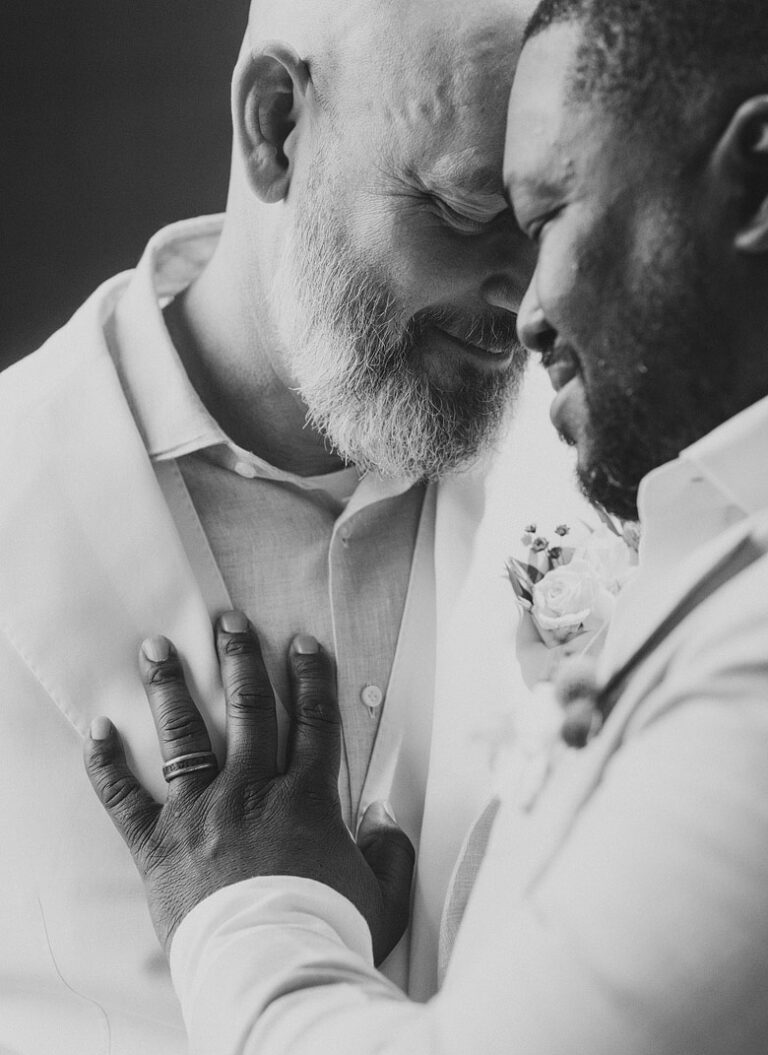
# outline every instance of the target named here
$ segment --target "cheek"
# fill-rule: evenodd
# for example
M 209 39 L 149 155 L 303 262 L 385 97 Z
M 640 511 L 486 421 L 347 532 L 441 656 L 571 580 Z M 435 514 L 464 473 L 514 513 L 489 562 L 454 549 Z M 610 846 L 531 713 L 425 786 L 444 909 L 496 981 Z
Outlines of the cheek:
M 578 242 L 571 238 L 567 231 L 554 228 L 546 232 L 542 240 L 534 281 L 539 302 L 551 323 L 568 339 L 581 330 L 582 319 L 590 316 L 590 308 L 595 298 L 595 291 L 591 283 L 585 280 Z
M 396 295 L 401 304 L 417 297 L 419 287 L 436 264 L 429 251 L 429 245 L 414 222 L 405 222 L 386 200 L 372 195 L 355 202 L 348 211 L 345 220 L 349 243 L 356 258 Z
M 542 241 L 535 278 L 536 292 L 547 318 L 567 342 L 573 343 L 576 351 L 586 353 L 589 359 L 601 345 L 601 336 L 610 326 L 611 305 L 622 301 L 615 287 L 621 287 L 623 268 L 610 240 L 590 238 L 587 232 L 574 226 L 554 224 Z
M 354 216 L 347 217 L 350 235 L 360 259 L 367 261 L 392 290 L 408 315 L 425 308 L 475 295 L 488 266 L 489 250 L 481 238 L 470 238 L 453 231 L 420 203 L 411 203 L 406 198 L 371 198 L 356 205 Z

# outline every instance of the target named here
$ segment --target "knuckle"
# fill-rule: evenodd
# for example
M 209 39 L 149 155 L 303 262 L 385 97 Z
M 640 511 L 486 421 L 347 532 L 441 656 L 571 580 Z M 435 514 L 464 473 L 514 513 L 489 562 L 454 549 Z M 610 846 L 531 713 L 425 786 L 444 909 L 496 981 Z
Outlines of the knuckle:
M 106 809 L 112 812 L 119 811 L 129 802 L 135 787 L 134 782 L 130 777 L 124 774 L 108 774 L 100 781 L 98 787 L 100 798 Z
M 294 667 L 296 675 L 299 679 L 315 679 L 329 682 L 327 662 L 323 653 L 319 653 L 297 654 L 294 655 Z
M 114 746 L 103 741 L 86 741 L 85 752 L 86 762 L 89 770 L 97 777 L 100 770 L 112 763 L 114 756 Z
M 265 669 L 260 665 L 255 667 L 246 663 L 238 663 L 228 674 L 226 678 L 226 685 L 231 695 L 252 696 L 258 698 L 272 698 L 272 687 Z
M 318 826 L 331 828 L 337 816 L 338 806 L 335 784 L 333 786 L 330 780 L 320 779 L 317 775 L 313 780 L 305 780 L 300 786 L 301 791 L 300 798 L 302 812 L 313 819 L 313 829 L 317 830 Z
M 199 715 L 190 711 L 188 707 L 177 702 L 167 705 L 163 710 L 161 716 L 163 729 L 162 734 L 165 741 L 182 741 L 196 739 L 207 733 L 204 724 Z
M 337 707 L 334 700 L 329 694 L 325 685 L 321 684 L 306 684 L 301 686 L 296 698 L 297 710 L 297 720 L 301 723 L 315 727 L 337 727 L 339 723 Z
M 329 772 L 324 759 L 319 757 L 305 763 L 301 768 L 291 773 L 287 785 L 288 796 L 286 809 L 290 809 L 294 816 L 310 820 L 316 831 L 319 824 L 331 823 L 340 811 L 337 776 Z
M 225 656 L 230 657 L 238 657 L 242 656 L 249 657 L 260 657 L 261 653 L 260 648 L 256 640 L 253 636 L 245 634 L 225 638 L 222 645 L 222 650 Z
M 182 839 L 172 832 L 165 830 L 159 832 L 154 829 L 145 829 L 136 823 L 131 833 L 134 846 L 134 854 L 141 854 L 143 866 L 147 873 L 162 867 L 166 867 L 178 857 L 180 851 L 185 849 Z
M 224 798 L 212 802 L 207 810 L 202 814 L 195 838 L 197 845 L 203 848 L 206 859 L 213 864 L 231 853 L 233 846 L 241 841 L 233 837 L 242 829 L 242 806 L 235 796 L 230 795 Z
M 246 818 L 253 818 L 262 815 L 268 808 L 271 801 L 275 797 L 273 786 L 267 783 L 260 784 L 249 784 L 242 789 L 242 805 L 243 813 Z
M 235 718 L 249 718 L 255 713 L 265 713 L 269 715 L 273 713 L 275 708 L 274 698 L 271 692 L 261 691 L 251 691 L 244 689 L 236 689 L 230 694 L 229 705 L 229 714 Z
M 183 683 L 183 672 L 178 657 L 172 656 L 166 660 L 151 666 L 147 672 L 147 684 L 152 687 L 163 686 L 181 681 Z

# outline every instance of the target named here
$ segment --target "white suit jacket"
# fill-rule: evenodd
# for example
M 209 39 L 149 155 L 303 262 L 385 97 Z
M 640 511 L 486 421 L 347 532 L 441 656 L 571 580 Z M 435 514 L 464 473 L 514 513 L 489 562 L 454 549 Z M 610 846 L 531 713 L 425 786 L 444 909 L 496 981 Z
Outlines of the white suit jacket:
M 7 371 L 0 381 L 0 826 L 0 1051 L 5 1053 L 73 1055 L 170 1055 L 187 1049 L 178 1006 L 129 855 L 91 791 L 82 767 L 81 742 L 94 715 L 108 712 L 124 736 L 137 774 L 159 799 L 163 793 L 158 747 L 136 666 L 137 648 L 145 635 L 162 632 L 173 639 L 187 663 L 191 687 L 220 741 L 224 707 L 211 633 L 211 618 L 230 606 L 220 576 L 203 549 L 197 555 L 181 541 L 161 490 L 162 473 L 151 465 L 124 399 L 102 329 L 127 281 L 120 277 L 106 284 L 41 351 Z M 464 835 L 487 794 L 486 767 L 465 750 L 468 723 L 482 722 L 483 708 L 515 694 L 514 611 L 500 567 L 473 574 L 475 538 L 486 500 L 482 477 L 468 474 L 439 485 L 436 502 L 434 573 L 436 649 L 435 714 L 419 860 L 412 952 L 428 969 L 413 980 L 412 992 L 426 996 L 434 990 L 434 949 L 446 884 Z M 419 699 L 419 671 L 402 664 L 397 673 L 402 690 Z M 398 751 L 398 731 L 383 721 L 377 750 Z
M 725 533 L 658 585 L 657 617 L 613 656 L 618 668 L 690 590 L 722 563 L 737 573 L 682 620 L 636 668 L 604 729 L 583 751 L 568 751 L 532 804 L 503 799 L 441 992 L 427 1006 L 409 1003 L 372 969 L 366 925 L 350 904 L 323 885 L 295 879 L 288 890 L 269 879 L 255 879 L 220 891 L 199 905 L 180 926 L 171 949 L 173 976 L 184 1008 L 194 1055 L 215 1050 L 218 1055 L 468 1055 L 617 1055 L 763 1055 L 768 1048 L 768 614 L 768 516 L 764 511 Z M 745 537 L 762 553 L 745 571 L 739 561 Z

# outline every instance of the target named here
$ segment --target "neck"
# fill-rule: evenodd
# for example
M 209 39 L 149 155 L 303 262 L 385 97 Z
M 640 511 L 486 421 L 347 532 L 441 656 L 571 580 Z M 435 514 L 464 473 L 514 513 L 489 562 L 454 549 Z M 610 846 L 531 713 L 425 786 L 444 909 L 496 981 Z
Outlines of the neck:
M 165 309 L 166 325 L 195 391 L 224 432 L 239 446 L 254 453 L 277 468 L 304 476 L 333 472 L 343 467 L 341 460 L 329 450 L 322 435 L 306 424 L 306 406 L 285 375 L 286 355 L 277 338 L 269 315 L 267 291 L 252 267 L 231 267 L 224 229 L 222 243 L 207 267 L 195 282 Z

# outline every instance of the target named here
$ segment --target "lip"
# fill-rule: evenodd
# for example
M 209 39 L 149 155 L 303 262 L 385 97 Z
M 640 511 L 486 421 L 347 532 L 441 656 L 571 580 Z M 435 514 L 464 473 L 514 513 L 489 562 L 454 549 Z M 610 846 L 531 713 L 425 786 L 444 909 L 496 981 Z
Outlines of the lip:
M 577 372 L 557 389 L 556 394 L 549 411 L 551 422 L 561 433 L 567 431 L 567 424 L 572 415 L 569 411 L 569 403 L 577 397 L 580 387 L 581 375 Z
M 578 357 L 566 346 L 556 346 L 540 353 L 542 365 L 547 371 L 553 388 L 557 392 L 572 380 L 580 371 L 580 363 Z
M 554 354 L 546 364 L 547 372 L 556 395 L 550 407 L 550 418 L 554 426 L 561 432 L 565 429 L 570 416 L 568 405 L 574 397 L 578 397 L 578 393 L 581 387 L 581 372 L 578 359 L 570 351 L 564 350 Z
M 557 392 L 570 382 L 579 372 L 578 365 L 572 358 L 558 360 L 547 367 L 547 371 L 553 388 Z
M 470 356 L 475 360 L 492 368 L 503 368 L 509 365 L 512 359 L 514 349 L 511 347 L 505 351 L 497 352 L 489 349 L 466 341 L 446 329 L 436 326 L 432 326 L 433 331 L 443 340 L 464 354 Z

